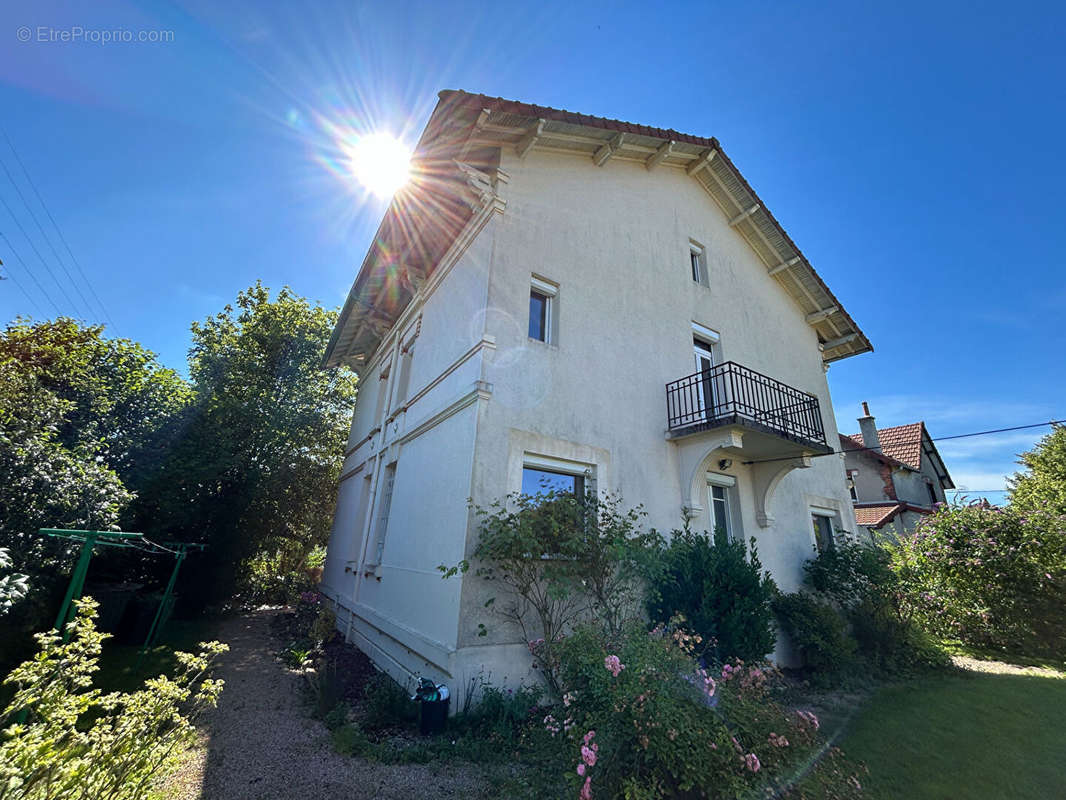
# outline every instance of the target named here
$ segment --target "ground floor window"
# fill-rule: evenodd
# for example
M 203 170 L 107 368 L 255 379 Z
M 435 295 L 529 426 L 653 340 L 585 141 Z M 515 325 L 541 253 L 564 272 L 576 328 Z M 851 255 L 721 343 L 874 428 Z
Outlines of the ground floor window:
M 811 516 L 816 547 L 819 553 L 825 552 L 832 549 L 834 544 L 833 535 L 833 521 L 832 517 L 821 513 L 814 512 Z
M 735 502 L 736 480 L 734 476 L 718 473 L 708 472 L 706 477 L 708 486 L 709 504 L 709 513 L 712 532 L 722 530 L 731 538 L 735 538 L 738 532 L 735 525 L 733 513 L 733 507 Z
M 522 483 L 521 493 L 530 495 L 545 494 L 550 492 L 561 493 L 569 493 L 581 497 L 584 493 L 584 476 L 579 474 L 564 473 L 534 466 L 523 466 Z

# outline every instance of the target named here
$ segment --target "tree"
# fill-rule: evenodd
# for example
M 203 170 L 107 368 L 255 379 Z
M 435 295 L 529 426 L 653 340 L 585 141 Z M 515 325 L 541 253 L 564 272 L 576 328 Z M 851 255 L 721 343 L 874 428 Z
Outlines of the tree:
M 1015 474 L 1009 481 L 1011 486 L 1010 501 L 1012 506 L 1020 510 L 1047 510 L 1060 515 L 1066 515 L 1066 426 L 1058 425 L 1031 450 L 1020 455 L 1019 461 L 1027 470 Z
M 276 559 L 280 570 L 299 569 L 310 549 L 327 541 L 356 387 L 356 377 L 345 369 L 326 371 L 319 365 L 338 315 L 283 288 L 273 300 L 268 289 L 257 282 L 217 315 L 192 325 L 193 343 L 189 359 L 194 396 L 185 426 L 165 463 L 135 506 L 146 531 L 206 542 L 211 547 L 198 572 L 190 571 L 186 589 L 204 601 L 219 600 L 248 587 L 249 561 L 264 554 Z
M 70 415 L 73 402 L 59 398 L 23 362 L 0 356 L 0 546 L 8 548 L 16 570 L 38 575 L 60 571 L 69 566 L 68 543 L 39 537 L 36 532 L 40 527 L 88 527 L 105 529 L 114 524 L 130 496 L 117 475 L 103 463 L 90 447 L 82 445 L 65 446 L 59 436 Z
M 105 464 L 130 488 L 136 491 L 169 447 L 183 411 L 191 401 L 189 387 L 175 371 L 159 364 L 155 354 L 132 340 L 104 337 L 104 326 L 87 326 L 69 318 L 62 317 L 49 321 L 33 322 L 17 318 L 0 336 L 0 361 L 13 365 L 21 375 L 31 376 L 36 386 L 52 394 L 62 409 L 61 415 L 53 419 L 55 442 L 69 451 Z

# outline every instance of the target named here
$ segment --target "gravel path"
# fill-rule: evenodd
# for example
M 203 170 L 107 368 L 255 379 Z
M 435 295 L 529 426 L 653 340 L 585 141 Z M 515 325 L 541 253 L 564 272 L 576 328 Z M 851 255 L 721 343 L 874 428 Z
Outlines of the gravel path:
M 206 746 L 193 753 L 168 783 L 166 794 L 174 800 L 264 800 L 298 798 L 339 799 L 432 797 L 471 800 L 490 797 L 489 790 L 477 769 L 469 765 L 418 765 L 386 766 L 333 752 L 325 726 L 310 717 L 301 690 L 302 677 L 285 669 L 274 657 L 279 644 L 270 636 L 269 623 L 273 611 L 250 612 L 224 621 L 217 637 L 231 648 L 220 660 L 216 675 L 226 681 L 218 707 L 205 718 Z

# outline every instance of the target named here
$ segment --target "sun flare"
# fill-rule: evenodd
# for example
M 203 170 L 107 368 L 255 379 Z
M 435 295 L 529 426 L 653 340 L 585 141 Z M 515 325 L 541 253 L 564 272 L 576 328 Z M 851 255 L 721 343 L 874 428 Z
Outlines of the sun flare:
M 374 133 L 358 137 L 346 144 L 345 148 L 351 172 L 366 190 L 381 198 L 389 198 L 408 181 L 410 174 L 410 163 L 411 153 L 401 141 L 387 134 L 381 133 Z

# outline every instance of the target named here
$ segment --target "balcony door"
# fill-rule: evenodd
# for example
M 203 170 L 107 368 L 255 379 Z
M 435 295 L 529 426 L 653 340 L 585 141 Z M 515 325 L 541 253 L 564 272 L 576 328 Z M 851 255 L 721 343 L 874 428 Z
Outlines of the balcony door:
M 702 421 L 709 421 L 714 418 L 715 390 L 711 371 L 714 365 L 712 346 L 708 343 L 694 337 L 693 342 L 696 371 L 701 375 L 696 384 L 697 406 L 697 418 Z

